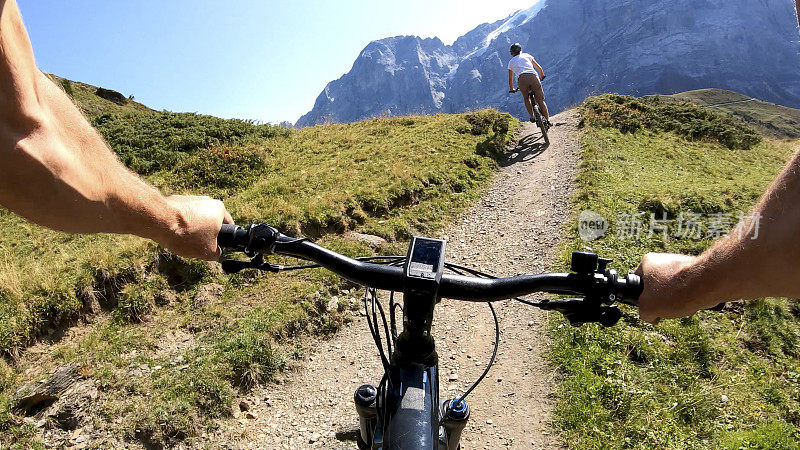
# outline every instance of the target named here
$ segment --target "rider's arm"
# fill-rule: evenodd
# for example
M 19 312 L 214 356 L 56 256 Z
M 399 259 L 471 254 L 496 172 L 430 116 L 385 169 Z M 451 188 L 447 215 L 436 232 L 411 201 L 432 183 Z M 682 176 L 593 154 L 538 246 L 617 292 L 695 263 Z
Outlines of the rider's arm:
M 544 77 L 544 73 L 542 68 L 536 60 L 532 57 L 531 58 L 532 63 L 534 67 L 538 72 L 541 79 L 542 78 Z
M 800 207 L 800 151 L 798 151 L 775 180 L 757 204 L 751 215 L 758 222 L 757 235 L 754 226 L 750 233 L 732 233 L 715 243 L 705 252 L 697 257 L 667 254 L 647 254 L 636 271 L 643 276 L 644 290 L 639 300 L 640 315 L 645 320 L 653 322 L 660 318 L 670 318 L 688 316 L 699 310 L 713 307 L 721 302 L 770 296 L 783 297 L 800 297 Z
M 513 71 L 509 69 L 508 72 L 508 78 L 509 90 L 512 91 L 514 90 L 513 81 Z
M 0 168 L 0 205 L 41 225 L 64 231 L 84 233 L 98 232 L 127 233 L 151 239 L 184 256 L 212 259 L 217 255 L 216 235 L 223 220 L 231 221 L 221 202 L 203 197 L 166 197 L 124 167 L 63 91 L 37 68 L 29 39 L 15 0 L 0 0 Z
M 796 14 L 798 19 L 798 23 L 800 26 L 800 0 L 797 0 L 795 1 L 796 5 Z

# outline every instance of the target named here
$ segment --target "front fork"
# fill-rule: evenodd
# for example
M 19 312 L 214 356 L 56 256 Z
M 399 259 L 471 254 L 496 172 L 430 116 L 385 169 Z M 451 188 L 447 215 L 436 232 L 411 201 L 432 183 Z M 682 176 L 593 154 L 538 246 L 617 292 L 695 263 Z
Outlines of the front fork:
M 373 448 L 374 436 L 378 421 L 376 404 L 377 396 L 377 389 L 374 385 L 368 384 L 364 384 L 357 389 L 354 396 L 354 400 L 359 419 L 359 433 L 357 437 L 358 448 L 362 450 L 370 450 Z
M 442 430 L 440 433 L 440 450 L 460 450 L 460 441 L 462 433 L 466 425 L 470 415 L 470 408 L 468 404 L 464 399 L 457 402 L 452 399 L 443 401 L 441 410 L 445 416 L 442 421 Z
M 374 385 L 366 384 L 359 387 L 355 392 L 354 399 L 356 410 L 359 416 L 359 433 L 357 439 L 359 450 L 372 450 L 381 448 L 381 443 L 375 441 L 375 434 L 378 423 L 378 417 L 376 405 L 377 395 L 377 389 Z M 452 398 L 442 402 L 440 410 L 446 415 L 441 421 L 439 436 L 438 450 L 459 450 L 461 436 L 470 415 L 470 408 L 466 401 L 462 400 L 456 403 Z

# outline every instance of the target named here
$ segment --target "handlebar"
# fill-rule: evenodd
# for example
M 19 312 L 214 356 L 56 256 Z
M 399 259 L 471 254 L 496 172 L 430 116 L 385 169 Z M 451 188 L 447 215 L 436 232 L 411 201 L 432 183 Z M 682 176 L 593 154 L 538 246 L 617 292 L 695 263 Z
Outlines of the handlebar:
M 438 293 L 442 298 L 480 302 L 502 300 L 526 295 L 537 292 L 578 295 L 596 299 L 604 304 L 619 301 L 634 305 L 642 290 L 641 280 L 633 273 L 618 278 L 615 270 L 605 269 L 605 263 L 596 271 L 597 259 L 596 254 L 594 267 L 572 267 L 577 273 L 554 273 L 490 279 L 443 273 Z M 393 291 L 403 291 L 407 282 L 403 268 L 366 262 L 347 257 L 317 245 L 305 239 L 286 236 L 266 224 L 253 224 L 245 228 L 225 223 L 219 233 L 218 244 L 224 248 L 242 251 L 252 256 L 274 253 L 309 260 L 356 284 L 377 289 Z
M 245 247 L 248 239 L 247 230 L 237 225 L 224 223 L 222 225 L 217 238 L 218 245 L 223 248 L 233 249 L 237 249 L 240 243 L 244 242 Z

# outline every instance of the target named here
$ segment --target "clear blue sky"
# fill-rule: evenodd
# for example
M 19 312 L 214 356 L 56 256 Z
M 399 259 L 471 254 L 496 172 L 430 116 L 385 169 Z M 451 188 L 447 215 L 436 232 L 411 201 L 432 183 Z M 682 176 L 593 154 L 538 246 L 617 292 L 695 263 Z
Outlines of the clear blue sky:
M 18 0 L 41 69 L 68 78 L 117 90 L 157 109 L 197 112 L 229 118 L 233 117 L 275 122 L 295 120 L 310 109 L 326 83 L 346 73 L 361 50 L 371 40 L 402 34 L 439 37 L 448 44 L 479 24 L 500 19 L 519 9 L 530 7 L 536 0 L 420 0 L 386 1 L 346 0 L 274 1 L 138 0 Z

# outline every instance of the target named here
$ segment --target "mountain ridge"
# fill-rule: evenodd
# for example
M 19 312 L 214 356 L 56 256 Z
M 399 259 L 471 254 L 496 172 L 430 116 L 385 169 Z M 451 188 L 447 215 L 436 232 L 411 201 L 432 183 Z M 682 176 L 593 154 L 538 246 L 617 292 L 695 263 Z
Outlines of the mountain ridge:
M 456 113 L 478 108 L 493 107 L 520 117 L 526 116 L 518 96 L 509 96 L 505 88 L 508 45 L 519 41 L 543 66 L 549 77 L 544 86 L 549 105 L 554 113 L 581 102 L 587 95 L 603 92 L 616 92 L 633 95 L 668 94 L 694 89 L 714 87 L 733 90 L 768 101 L 800 108 L 800 46 L 792 1 L 784 0 L 764 0 L 759 2 L 710 0 L 697 1 L 685 0 L 542 0 L 501 20 L 480 24 L 448 46 L 438 39 L 407 36 L 379 39 L 368 44 L 365 49 L 380 47 L 392 55 L 392 67 L 383 64 L 381 59 L 365 57 L 363 49 L 350 71 L 327 85 L 311 110 L 297 121 L 298 127 L 327 122 L 349 122 L 377 116 L 443 112 Z M 348 102 L 334 102 L 329 98 L 347 98 Z M 424 65 L 434 59 L 439 66 Z M 449 69 L 445 77 L 442 65 Z

